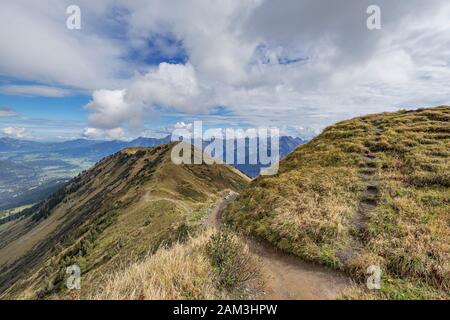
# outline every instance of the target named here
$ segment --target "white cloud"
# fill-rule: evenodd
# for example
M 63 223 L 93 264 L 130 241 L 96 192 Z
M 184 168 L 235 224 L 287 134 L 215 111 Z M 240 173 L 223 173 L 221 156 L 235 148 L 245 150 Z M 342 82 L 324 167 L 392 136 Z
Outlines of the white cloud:
M 0 2 L 0 57 L 0 74 L 16 78 L 62 85 L 84 89 L 92 89 L 110 86 L 116 82 L 117 74 L 125 69 L 121 58 L 124 54 L 123 47 L 118 42 L 106 37 L 102 37 L 88 29 L 89 25 L 88 20 L 92 21 L 90 26 L 97 21 L 96 14 L 103 13 L 102 9 L 94 10 L 97 5 L 82 1 L 77 2 L 82 8 L 82 18 L 85 23 L 82 30 L 70 30 L 66 28 L 66 8 L 72 3 L 68 1 L 47 0 L 38 2 L 22 0 Z M 108 4 L 104 3 L 103 9 Z
M 15 95 L 34 96 L 57 97 L 63 97 L 71 95 L 71 91 L 55 87 L 46 86 L 38 85 L 5 85 L 0 87 L 0 93 Z
M 401 107 L 411 107 L 449 101 L 450 95 L 446 90 L 445 82 L 450 80 L 450 69 L 445 59 L 450 49 L 450 35 L 446 32 L 450 15 L 450 5 L 444 1 L 430 1 L 426 5 L 416 0 L 403 4 L 379 0 L 383 19 L 382 30 L 374 32 L 366 28 L 366 9 L 370 1 L 349 0 L 345 2 L 302 0 L 277 3 L 270 1 L 230 1 L 214 3 L 197 3 L 179 2 L 175 11 L 173 4 L 164 1 L 134 2 L 126 6 L 130 9 L 131 37 L 139 37 L 158 30 L 163 24 L 182 41 L 189 55 L 189 62 L 184 66 L 163 65 L 127 86 L 127 99 L 172 107 L 181 112 L 204 112 L 209 106 L 224 105 L 244 122 L 259 125 L 291 126 L 301 124 L 315 132 L 326 124 L 359 114 L 391 110 Z M 129 103 L 132 108 L 139 108 L 139 103 Z M 262 43 L 265 51 L 257 55 Z M 430 76 L 438 77 L 430 82 Z
M 175 124 L 165 127 L 162 131 L 163 134 L 171 134 L 176 130 L 183 130 L 192 131 L 193 125 L 193 123 L 186 123 L 182 121 L 180 122 L 176 122 Z
M 149 105 L 160 105 L 166 107 L 172 107 L 179 110 L 193 112 L 205 110 L 207 108 L 206 101 L 197 99 L 200 95 L 200 89 L 197 83 L 196 75 L 193 67 L 189 63 L 185 65 L 179 64 L 160 63 L 157 69 L 152 70 L 143 76 L 137 78 L 129 86 L 125 97 L 128 102 L 133 105 L 138 105 L 145 102 Z M 202 92 L 202 99 L 205 99 L 205 92 Z
M 82 136 L 89 139 L 101 139 L 116 140 L 120 140 L 125 138 L 125 134 L 123 129 L 121 128 L 116 128 L 108 130 L 104 130 L 96 128 L 85 128 L 83 132 Z
M 197 85 L 197 81 L 193 67 L 188 65 L 161 63 L 158 68 L 150 71 L 143 76 L 136 77 L 125 90 L 100 90 L 94 91 L 92 101 L 86 105 L 86 108 L 92 112 L 89 118 L 89 123 L 94 127 L 105 129 L 110 129 L 122 126 L 127 126 L 133 129 L 142 127 L 145 113 L 153 106 L 158 105 L 164 107 L 169 107 L 184 111 L 194 112 L 207 109 L 206 101 L 200 100 L 200 91 Z
M 118 127 L 127 123 L 137 124 L 142 122 L 142 109 L 132 108 L 125 100 L 126 90 L 99 90 L 94 92 L 92 101 L 87 104 L 86 108 L 92 112 L 89 117 L 89 123 L 96 128 L 105 129 L 113 129 Z
M 182 129 L 191 130 L 193 125 L 191 124 L 193 123 L 178 122 L 173 126 L 175 130 L 176 129 Z
M 247 15 L 261 1 L 257 0 L 211 1 L 177 1 L 153 0 L 151 1 L 123 1 L 124 5 L 130 10 L 129 22 L 131 26 L 130 37 L 139 39 L 152 32 L 162 30 L 169 30 L 182 40 L 189 56 L 189 60 L 198 72 L 201 73 L 206 82 L 213 84 L 218 81 L 228 84 L 237 84 L 246 79 L 246 67 L 249 59 L 253 53 L 255 40 L 242 39 L 240 28 Z
M 26 129 L 22 127 L 5 127 L 0 130 L 0 132 L 9 137 L 17 138 L 21 139 L 23 138 L 27 138 L 31 136 L 31 133 Z

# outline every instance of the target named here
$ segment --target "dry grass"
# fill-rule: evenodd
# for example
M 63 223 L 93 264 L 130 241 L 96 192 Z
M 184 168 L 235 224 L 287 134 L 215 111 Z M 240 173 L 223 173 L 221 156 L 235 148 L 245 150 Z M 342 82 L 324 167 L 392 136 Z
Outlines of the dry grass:
M 338 261 L 334 259 L 334 253 L 345 245 L 349 238 L 350 228 L 346 222 L 351 216 L 357 204 L 358 181 L 354 170 L 342 168 L 329 170 L 325 175 L 322 170 L 316 170 L 284 173 L 277 177 L 263 179 L 259 185 L 256 183 L 240 196 L 239 201 L 227 208 L 224 217 L 226 222 L 233 222 L 243 228 L 247 232 L 269 240 L 282 250 L 289 251 L 309 260 L 319 261 L 327 265 L 337 266 Z M 230 214 L 235 210 L 235 216 Z
M 127 268 L 112 275 L 98 291 L 87 299 L 129 300 L 158 299 L 170 300 L 181 299 L 223 299 L 242 298 L 242 291 L 223 285 L 219 280 L 219 275 L 213 267 L 207 248 L 211 243 L 213 233 L 210 229 L 184 244 L 177 244 L 168 249 L 163 248 L 141 262 L 136 263 Z M 245 255 L 245 251 L 239 253 Z M 237 241 L 237 237 L 232 241 Z M 234 270 L 239 274 L 239 270 Z
M 97 299 L 129 299 L 133 300 L 148 299 L 212 299 L 224 296 L 220 294 L 211 280 L 213 276 L 211 266 L 207 257 L 204 253 L 204 247 L 209 238 L 206 234 L 198 238 L 192 239 L 187 245 L 177 244 L 169 249 L 160 249 L 153 255 L 149 257 L 142 262 L 134 264 L 130 267 L 113 275 L 101 289 L 99 293 L 90 298 Z

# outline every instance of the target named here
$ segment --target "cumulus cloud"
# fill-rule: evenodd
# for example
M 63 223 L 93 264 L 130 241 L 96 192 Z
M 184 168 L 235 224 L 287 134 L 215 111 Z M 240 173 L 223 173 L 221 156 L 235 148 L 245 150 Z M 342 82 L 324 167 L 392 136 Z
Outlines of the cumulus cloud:
M 159 105 L 167 107 L 172 107 L 179 110 L 195 112 L 200 111 L 206 107 L 206 101 L 195 99 L 200 96 L 200 91 L 194 69 L 189 63 L 185 65 L 181 64 L 176 64 L 160 63 L 157 69 L 151 71 L 132 82 L 127 91 L 126 98 L 131 104 L 147 103 L 151 105 Z M 202 96 L 203 100 L 206 97 Z
M 237 84 L 245 80 L 247 63 L 254 51 L 255 40 L 241 38 L 242 31 L 240 27 L 248 14 L 256 7 L 259 1 L 252 0 L 216 1 L 177 1 L 153 0 L 151 1 L 133 1 L 124 3 L 130 12 L 129 21 L 131 26 L 130 37 L 139 38 L 156 30 L 167 29 L 181 39 L 189 56 L 189 60 L 207 82 L 215 82 L 219 80 L 228 84 Z
M 135 78 L 126 89 L 120 90 L 100 90 L 94 91 L 92 101 L 87 104 L 86 108 L 92 112 L 89 118 L 89 122 L 92 126 L 103 129 L 110 129 L 122 126 L 127 126 L 131 128 L 139 128 L 143 125 L 144 116 L 149 109 L 156 105 L 163 107 L 167 107 L 182 111 L 195 112 L 206 110 L 208 106 L 204 94 L 201 96 L 193 67 L 189 64 L 184 65 L 180 64 L 175 64 L 161 63 L 158 67 L 141 76 Z
M 0 107 L 0 117 L 12 117 L 17 116 L 17 114 L 13 109 L 6 107 Z
M 105 129 L 113 129 L 118 127 L 127 123 L 137 124 L 142 122 L 142 109 L 138 109 L 137 107 L 132 108 L 125 100 L 126 90 L 99 90 L 94 92 L 92 101 L 87 104 L 86 108 L 92 112 L 89 117 L 89 123 L 96 128 Z
M 6 128 L 2 128 L 0 131 L 3 135 L 10 137 L 22 139 L 23 138 L 27 138 L 31 136 L 31 134 L 26 128 L 20 127 L 4 127 Z
M 283 126 L 300 124 L 314 128 L 307 132 L 315 132 L 324 125 L 354 115 L 448 101 L 450 97 L 443 84 L 450 79 L 450 69 L 444 57 L 449 51 L 450 37 L 446 31 L 450 10 L 450 6 L 446 1 L 434 0 L 426 3 L 416 0 L 406 3 L 401 3 L 382 0 L 378 2 L 382 11 L 382 30 L 372 32 L 366 28 L 366 8 L 372 3 L 368 1 L 351 0 L 340 3 L 330 0 L 323 1 L 302 0 L 275 2 L 269 1 L 249 1 L 191 4 L 181 2 L 175 11 L 172 3 L 152 1 L 146 5 L 138 1 L 127 5 L 130 11 L 131 37 L 153 32 L 161 25 L 170 25 L 170 31 L 182 40 L 189 56 L 189 62 L 184 65 L 162 65 L 129 85 L 126 97 L 131 101 L 173 107 L 182 112 L 202 112 L 217 105 L 225 106 L 242 121 L 256 125 L 272 125 Z M 130 103 L 130 107 L 139 109 L 139 103 Z M 151 7 L 159 10 L 145 10 Z

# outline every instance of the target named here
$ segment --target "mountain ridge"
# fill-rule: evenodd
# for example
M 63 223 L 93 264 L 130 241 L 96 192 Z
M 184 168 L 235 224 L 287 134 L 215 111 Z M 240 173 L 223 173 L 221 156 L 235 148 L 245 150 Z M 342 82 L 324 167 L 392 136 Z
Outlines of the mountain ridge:
M 23 218 L 0 226 L 0 289 L 2 297 L 17 296 L 41 297 L 57 294 L 64 286 L 65 268 L 74 263 L 79 264 L 85 274 L 84 286 L 88 291 L 89 283 L 96 283 L 99 274 L 106 274 L 118 260 L 136 258 L 158 248 L 163 243 L 170 243 L 186 236 L 189 228 L 185 221 L 197 215 L 225 189 L 240 190 L 250 180 L 231 166 L 223 165 L 174 165 L 169 156 L 174 143 L 151 148 L 128 148 L 103 159 L 95 166 L 72 180 L 51 197 L 27 211 Z

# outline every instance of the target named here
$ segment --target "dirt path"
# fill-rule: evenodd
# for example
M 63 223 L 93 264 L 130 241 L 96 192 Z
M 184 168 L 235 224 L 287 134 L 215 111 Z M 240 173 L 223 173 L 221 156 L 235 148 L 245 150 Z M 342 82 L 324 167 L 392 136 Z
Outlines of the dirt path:
M 350 287 L 351 283 L 349 279 L 341 274 L 323 267 L 304 262 L 299 258 L 282 252 L 275 249 L 268 244 L 259 242 L 254 239 L 247 237 L 246 239 L 251 252 L 260 261 L 261 269 L 265 281 L 265 292 L 259 297 L 262 299 L 284 299 L 293 300 L 334 299 L 340 293 Z M 236 198 L 237 194 L 231 193 L 218 202 L 206 221 L 208 225 L 212 226 L 219 229 L 221 225 L 221 212 L 225 206 Z

